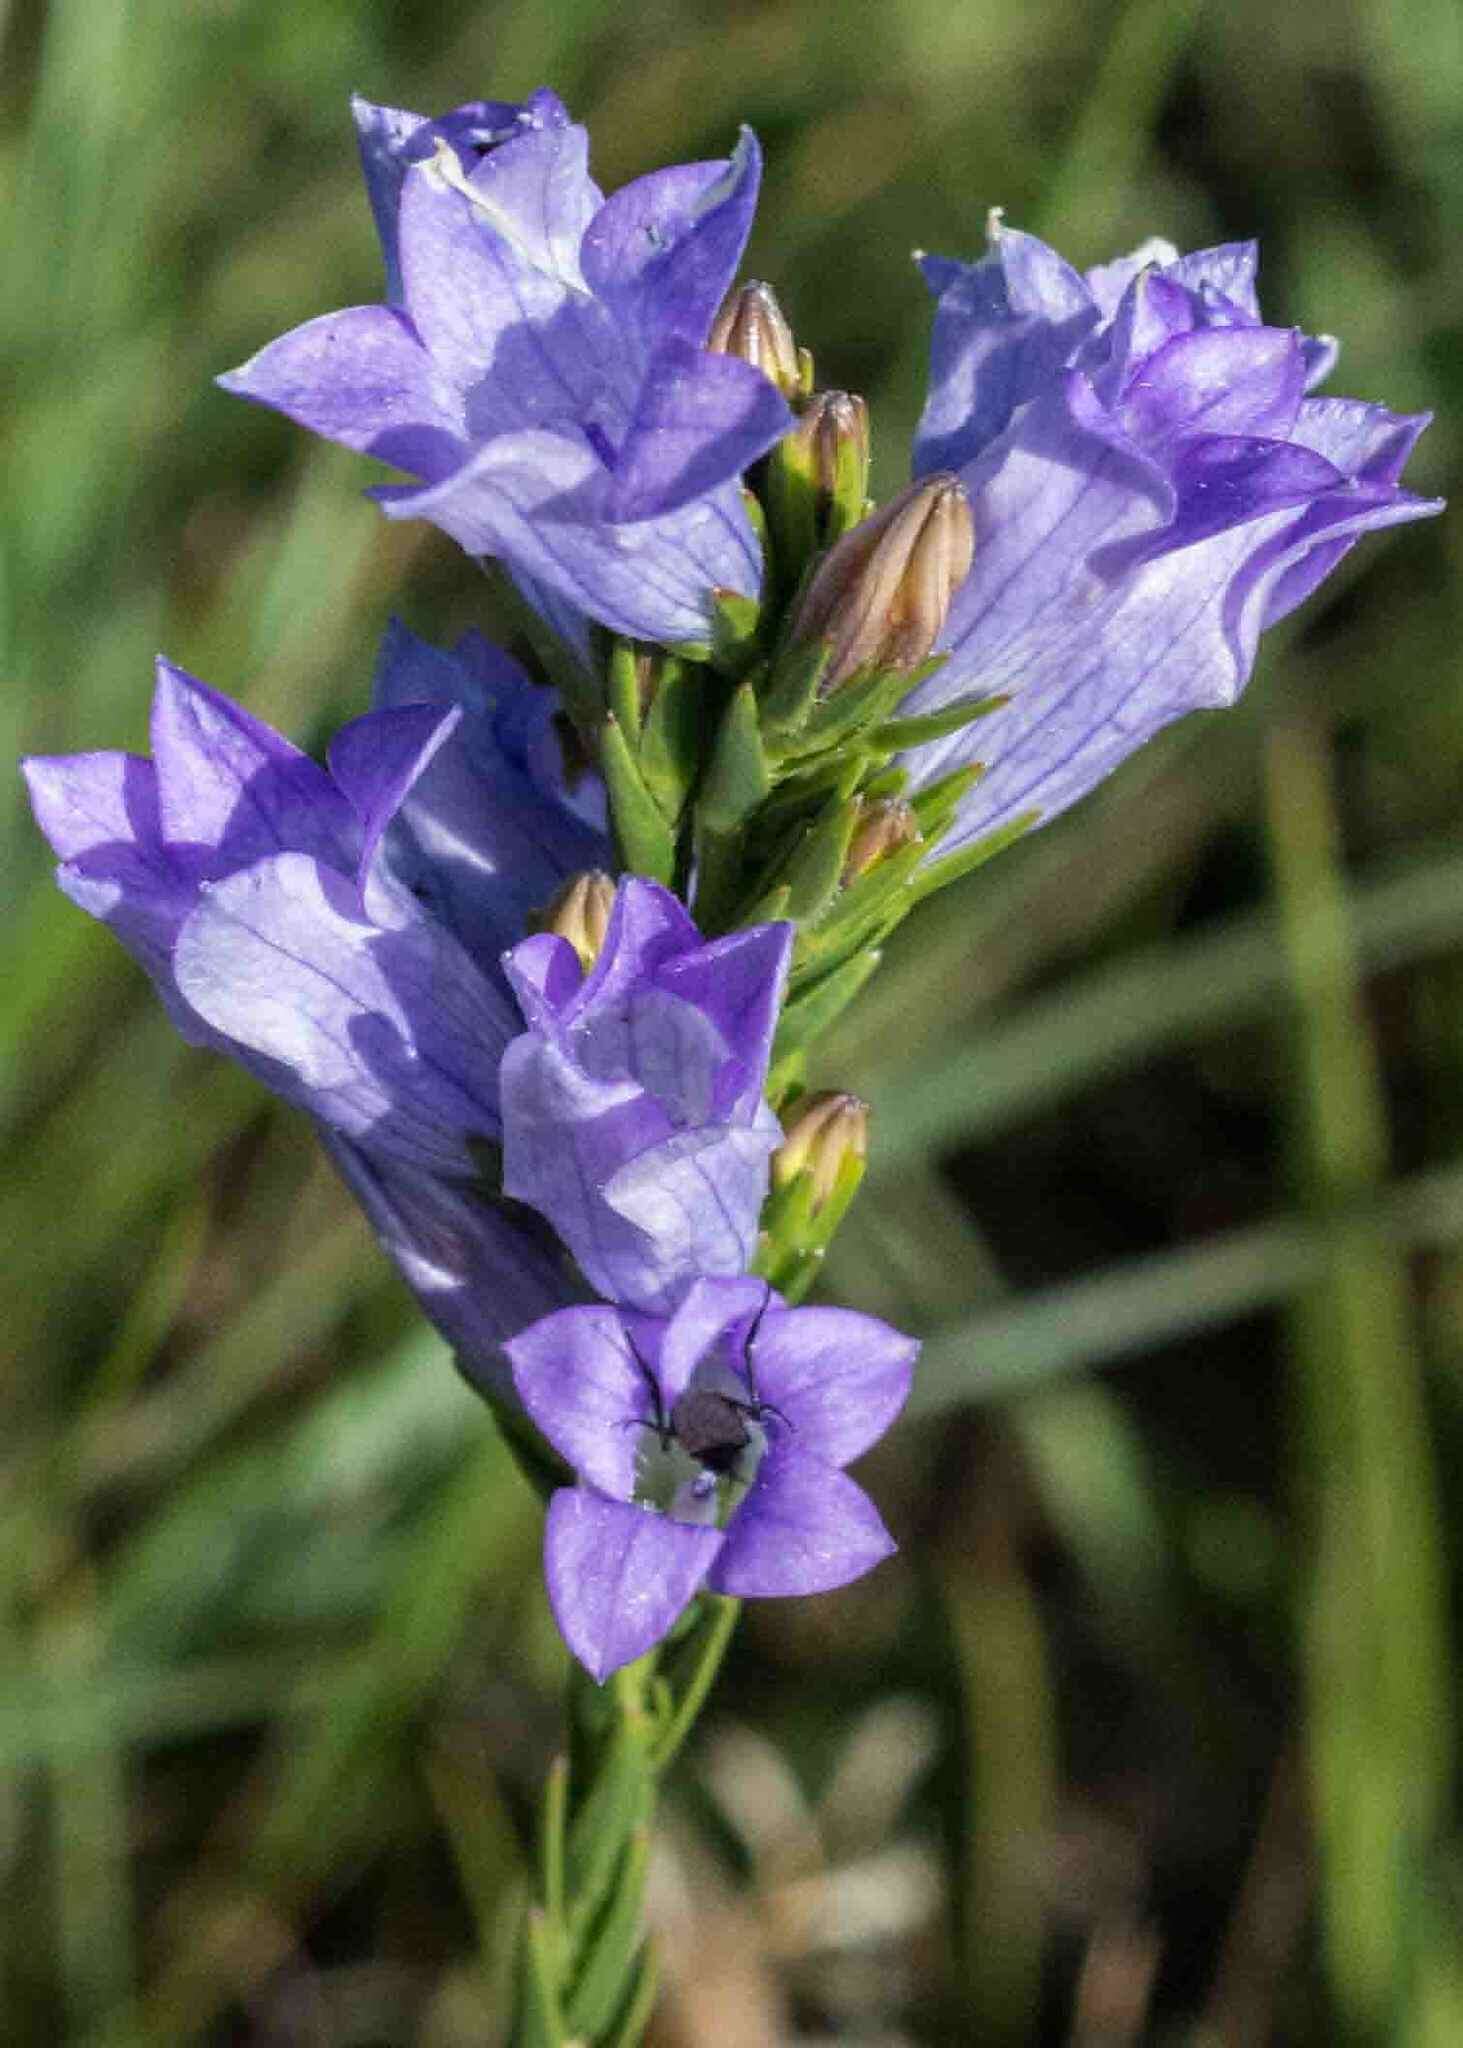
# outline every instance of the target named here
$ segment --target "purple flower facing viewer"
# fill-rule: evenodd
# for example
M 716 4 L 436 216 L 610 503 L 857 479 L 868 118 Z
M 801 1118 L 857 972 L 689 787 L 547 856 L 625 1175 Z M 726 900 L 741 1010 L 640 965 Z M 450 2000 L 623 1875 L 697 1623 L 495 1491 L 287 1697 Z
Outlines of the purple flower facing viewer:
M 676 897 L 652 882 L 630 877 L 621 882 L 598 958 L 586 974 L 570 942 L 548 933 L 523 941 L 504 962 L 529 1028 L 506 1050 L 501 1068 L 505 1191 L 547 1217 L 599 1294 L 639 1310 L 665 1315 L 697 1278 L 740 1275 L 750 1262 L 780 1128 L 762 1094 L 794 937 L 788 924 L 753 926 L 707 944 Z
M 971 727 L 907 755 L 916 788 L 971 760 L 986 766 L 941 851 L 943 855 L 1029 814 L 1044 823 L 1069 806 L 1161 727 L 1189 710 L 1233 704 L 1248 681 L 1260 633 L 1309 595 L 1361 534 L 1437 512 L 1439 504 L 1400 489 L 1401 470 L 1427 418 L 1397 416 L 1377 405 L 1305 394 L 1335 363 L 1335 343 L 1262 323 L 1255 294 L 1256 245 L 1228 244 L 1183 257 L 1161 240 L 1083 276 L 1037 238 L 1004 228 L 993 218 L 988 253 L 975 264 L 921 259 L 936 305 L 930 389 L 913 456 L 916 475 L 954 469 L 969 492 L 976 530 L 974 566 L 954 600 L 939 644 L 949 661 L 908 699 L 908 710 L 928 712 L 969 693 L 1011 701 Z
M 506 1345 L 520 1401 L 540 1430 L 574 1469 L 580 1482 L 553 1495 L 547 1517 L 545 1559 L 550 1605 L 570 1649 L 599 1682 L 661 1640 L 702 1585 L 731 1596 L 776 1597 L 832 1590 L 861 1576 L 895 1548 L 872 1502 L 842 1469 L 882 1435 L 906 1400 L 918 1346 L 883 1323 L 850 1310 L 788 1309 L 762 1281 L 743 1279 L 698 1281 L 666 1322 L 600 1305 L 559 1310 Z
M 749 132 L 729 160 L 667 167 L 604 197 L 587 174 L 587 135 L 544 90 L 519 107 L 477 102 L 433 121 L 356 101 L 356 122 L 387 270 L 388 302 L 331 313 L 287 334 L 222 381 L 226 388 L 276 408 L 314 431 L 411 472 L 420 482 L 376 492 L 390 517 L 427 517 L 474 555 L 499 557 L 551 626 L 585 655 L 588 618 L 625 634 L 672 644 L 707 639 L 713 590 L 758 593 L 762 558 L 740 496 L 739 474 L 789 428 L 792 416 L 776 387 L 750 364 L 704 347 L 713 317 L 734 275 L 755 209 L 761 159 Z

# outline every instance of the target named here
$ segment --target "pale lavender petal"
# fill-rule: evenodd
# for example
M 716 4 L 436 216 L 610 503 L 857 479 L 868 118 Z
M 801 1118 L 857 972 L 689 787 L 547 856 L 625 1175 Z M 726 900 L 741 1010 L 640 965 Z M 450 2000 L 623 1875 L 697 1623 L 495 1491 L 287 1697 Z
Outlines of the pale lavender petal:
M 734 1047 L 743 1070 L 741 1085 L 752 1098 L 760 1097 L 764 1086 L 796 934 L 791 923 L 777 922 L 741 930 L 688 952 L 667 963 L 659 977 L 661 987 L 702 1011 L 715 1025 L 727 1045 Z
M 1170 449 L 1180 436 L 1242 434 L 1284 439 L 1290 433 L 1305 391 L 1305 367 L 1296 331 L 1259 327 L 1213 328 L 1180 335 L 1148 356 L 1129 375 L 1119 404 L 1124 428 L 1151 454 Z
M 636 408 L 616 458 L 605 506 L 605 517 L 618 522 L 645 520 L 680 509 L 694 499 L 715 491 L 730 473 L 747 469 L 793 425 L 793 416 L 778 390 L 761 372 L 736 357 L 709 353 L 678 338 L 659 347 L 651 358 Z
M 592 1006 L 602 1008 L 621 1003 L 636 987 L 702 946 L 701 936 L 688 911 L 672 892 L 641 877 L 625 876 L 618 889 L 600 952 L 582 986 L 563 1013 L 566 1024 Z
M 217 379 L 222 389 L 271 407 L 312 431 L 429 481 L 440 479 L 459 467 L 469 451 L 462 394 L 440 371 L 405 314 L 390 306 L 359 306 L 317 318 L 282 336 L 240 367 Z
M 719 1530 L 677 1521 L 583 1488 L 564 1489 L 552 1496 L 546 1520 L 545 1566 L 550 1601 L 558 1626 L 572 1652 L 599 1683 L 662 1640 L 701 1585 L 724 1540 Z
M 679 1133 L 640 1153 L 605 1182 L 600 1194 L 605 1208 L 633 1228 L 620 1243 L 604 1228 L 599 1233 L 594 1256 L 609 1293 L 649 1313 L 668 1314 L 695 1276 L 732 1277 L 745 1271 L 755 1250 L 760 1213 L 767 1196 L 771 1157 L 782 1139 L 781 1128 L 768 1110 L 753 1125 Z
M 508 1035 L 507 1005 L 447 933 L 403 904 L 400 925 L 385 931 L 368 919 L 359 896 L 347 879 L 303 854 L 282 854 L 235 873 L 207 889 L 178 936 L 173 966 L 181 995 L 213 1029 L 271 1064 L 270 1085 L 365 1147 L 448 1172 L 471 1170 L 466 1134 L 496 1135 L 500 1126 L 494 1082 L 497 1057 Z
M 1303 349 L 1306 365 L 1306 389 L 1311 391 L 1328 378 L 1339 359 L 1340 346 L 1335 337 L 1323 335 L 1303 338 Z
M 778 1597 L 825 1592 L 852 1582 L 894 1552 L 896 1546 L 869 1498 L 847 1475 L 787 1438 L 773 1442 L 727 1530 L 724 1545 L 706 1575 L 713 1590 L 738 1597 Z
M 495 437 L 457 474 L 426 490 L 383 488 L 375 493 L 389 517 L 429 519 L 473 555 L 501 555 L 518 573 L 551 590 L 560 600 L 623 634 L 669 644 L 703 643 L 710 634 L 712 593 L 720 588 L 755 596 L 761 587 L 761 556 L 737 487 L 730 485 L 681 510 L 633 525 L 608 525 L 601 506 L 609 475 L 589 442 L 543 428 Z
M 430 704 L 418 704 L 368 713 L 342 727 L 331 743 L 327 757 L 332 778 L 354 809 L 361 826 L 361 849 L 356 874 L 359 887 L 366 888 L 381 839 L 405 798 L 462 721 L 461 710 Z
M 493 1200 L 473 1186 L 385 1155 L 372 1155 L 328 1127 L 319 1126 L 321 1139 L 387 1251 L 427 1314 L 453 1348 L 463 1371 L 472 1382 L 498 1399 L 513 1398 L 512 1378 L 501 1346 L 509 1336 L 565 1305 L 574 1292 L 557 1246 L 539 1219 Z
M 1256 291 L 1259 255 L 1257 242 L 1253 239 L 1217 245 L 1170 260 L 1165 266 L 1168 275 L 1187 288 L 1198 293 L 1216 293 L 1258 322 L 1260 316 Z
M 580 991 L 584 978 L 579 959 L 569 942 L 548 932 L 533 935 L 517 944 L 504 958 L 504 972 L 529 1028 L 552 1036 L 561 1014 Z
M 158 785 L 160 829 L 168 843 L 205 847 L 220 855 L 216 872 L 283 849 L 305 852 L 347 868 L 354 864 L 358 836 L 350 807 L 320 767 L 272 729 L 224 696 L 159 658 L 152 711 L 151 738 Z
M 793 1431 L 798 1447 L 835 1466 L 847 1465 L 884 1434 L 907 1400 L 919 1344 L 876 1318 L 845 1309 L 820 1307 L 787 1311 L 770 1306 L 758 1329 L 750 1358 L 757 1396 L 779 1412 Z
M 579 1475 L 603 1492 L 628 1502 L 634 1492 L 637 1460 L 657 1419 L 655 1387 L 647 1354 L 638 1360 L 623 1319 L 613 1308 L 602 1306 L 564 1308 L 523 1330 L 505 1344 L 519 1401 L 544 1436 Z
M 1133 280 L 1147 270 L 1168 268 L 1179 260 L 1179 253 L 1175 245 L 1163 237 L 1153 236 L 1127 255 L 1087 270 L 1084 275 L 1085 281 L 1104 319 L 1112 319 Z
M 937 297 L 928 397 L 915 439 L 913 470 L 916 475 L 962 466 L 978 455 L 1006 426 L 1016 408 L 1029 399 L 1065 364 L 1099 319 L 1083 281 L 1045 245 L 1014 231 L 1001 229 L 986 257 L 972 265 L 957 265 L 926 257 L 920 266 Z
M 664 1407 L 668 1414 L 688 1386 L 698 1365 L 716 1351 L 724 1336 L 738 1324 L 749 1325 L 764 1307 L 769 1315 L 784 1308 L 783 1299 L 759 1278 L 698 1279 L 691 1287 L 665 1327 L 655 1367 Z
M 73 755 L 27 757 L 21 765 L 35 819 L 60 861 L 115 844 L 157 846 L 161 835 L 155 773 L 152 761 L 123 751 L 107 750 Z
M 648 345 L 674 337 L 699 347 L 705 340 L 714 315 L 734 279 L 754 216 L 761 176 L 761 154 L 753 134 L 744 127 L 731 160 L 673 166 L 633 181 L 609 197 L 586 232 L 581 255 L 585 280 Z

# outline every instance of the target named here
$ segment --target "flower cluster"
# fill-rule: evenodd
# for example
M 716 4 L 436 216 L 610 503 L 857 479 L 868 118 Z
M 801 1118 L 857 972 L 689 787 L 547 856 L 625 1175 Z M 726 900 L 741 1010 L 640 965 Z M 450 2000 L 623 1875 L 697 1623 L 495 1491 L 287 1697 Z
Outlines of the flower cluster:
M 570 1649 L 599 1680 L 660 1642 L 700 1591 L 773 1597 L 842 1586 L 893 1548 L 877 1510 L 844 1469 L 886 1430 L 908 1394 L 916 1345 L 870 1316 L 797 1304 L 863 1172 L 868 1114 L 850 1095 L 802 1092 L 808 1053 L 877 964 L 881 941 L 924 894 L 1079 797 L 1168 720 L 1240 694 L 1262 630 L 1309 594 L 1361 534 L 1436 510 L 1399 483 L 1423 421 L 1310 393 L 1336 348 L 1260 319 L 1252 244 L 1180 255 L 1161 241 L 1081 275 L 1041 242 L 993 223 L 979 261 L 922 260 L 936 302 L 932 375 L 907 487 L 879 509 L 868 500 L 869 413 L 855 394 L 821 390 L 767 286 L 732 287 L 756 204 L 761 159 L 749 133 L 726 160 L 665 168 L 604 197 L 588 176 L 586 135 L 546 90 L 519 104 L 475 102 L 435 119 L 357 102 L 360 148 L 385 266 L 384 301 L 312 319 L 221 381 L 414 479 L 375 490 L 388 516 L 428 518 L 471 554 L 500 562 L 539 623 L 524 661 L 471 633 L 447 652 L 390 628 L 367 710 L 335 735 L 324 766 L 181 669 L 159 663 L 149 759 L 116 752 L 30 759 L 25 773 L 65 891 L 133 951 L 186 1038 L 235 1058 L 311 1119 L 410 1286 L 517 1434 L 546 1490 L 549 1597 Z

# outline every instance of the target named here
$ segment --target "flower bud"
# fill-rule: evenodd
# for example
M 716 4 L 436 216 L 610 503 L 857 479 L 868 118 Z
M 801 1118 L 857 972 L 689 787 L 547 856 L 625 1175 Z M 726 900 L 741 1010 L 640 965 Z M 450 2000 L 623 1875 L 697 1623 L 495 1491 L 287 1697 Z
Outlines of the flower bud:
M 772 1156 L 773 1187 L 786 1188 L 805 1170 L 813 1175 L 811 1214 L 816 1215 L 831 1198 L 850 1159 L 861 1168 L 868 1155 L 869 1107 L 853 1094 L 839 1091 L 825 1091 L 805 1096 L 788 1121 L 783 1145 Z
M 900 799 L 878 799 L 860 801 L 858 819 L 849 843 L 842 876 L 843 885 L 847 886 L 903 847 L 920 842 L 922 837 L 916 815 L 910 804 Z
M 789 326 L 769 285 L 752 280 L 727 296 L 713 322 L 707 342 L 708 350 L 738 357 L 762 371 L 790 400 L 804 391 L 804 366 Z
M 806 479 L 814 495 L 815 545 L 826 548 L 863 519 L 867 503 L 870 456 L 869 412 L 865 400 L 858 395 L 832 390 L 816 393 L 795 428 L 773 452 L 792 471 Z
M 943 627 L 952 599 L 970 570 L 974 552 L 973 518 L 965 490 L 953 473 L 937 473 L 912 484 L 836 543 L 816 572 L 799 609 L 793 630 L 796 643 L 826 638 L 833 649 L 823 685 L 825 692 L 864 668 L 912 670 L 928 657 Z
M 535 920 L 537 929 L 563 938 L 572 945 L 586 974 L 593 965 L 603 945 L 617 887 L 609 875 L 597 869 L 575 874 L 561 887 Z

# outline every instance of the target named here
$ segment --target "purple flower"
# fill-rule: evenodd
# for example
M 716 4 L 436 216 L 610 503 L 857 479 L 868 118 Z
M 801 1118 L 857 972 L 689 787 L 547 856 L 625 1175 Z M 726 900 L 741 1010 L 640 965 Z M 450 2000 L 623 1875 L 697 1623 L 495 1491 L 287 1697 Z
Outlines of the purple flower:
M 704 348 L 713 316 L 734 274 L 755 208 L 761 159 L 749 132 L 728 161 L 667 167 L 604 199 L 587 174 L 587 138 L 551 93 L 539 92 L 520 108 L 480 102 L 433 121 L 356 102 L 363 157 L 388 271 L 388 302 L 325 315 L 286 335 L 223 380 L 224 387 L 277 408 L 315 431 L 408 471 L 421 482 L 377 491 L 389 516 L 429 518 L 472 554 L 500 556 L 529 600 L 583 654 L 588 648 L 586 616 L 623 633 L 672 644 L 707 639 L 713 590 L 758 593 L 761 556 L 741 499 L 738 477 L 792 422 L 778 390 L 748 363 Z
M 621 883 L 600 955 L 586 976 L 571 944 L 547 933 L 519 944 L 504 962 L 529 1028 L 506 1049 L 501 1070 L 505 1192 L 537 1208 L 552 1224 L 598 1292 L 642 1311 L 667 1314 L 696 1278 L 741 1275 L 750 1261 L 780 1128 L 762 1096 L 793 937 L 792 926 L 778 923 L 745 929 L 707 944 L 675 897 L 655 884 L 629 877 Z
M 915 448 L 915 473 L 956 469 L 972 498 L 976 532 L 974 567 L 954 601 L 940 643 L 950 660 L 908 699 L 909 711 L 930 712 L 965 694 L 1010 696 L 1009 706 L 906 757 L 916 787 L 976 759 L 986 767 L 940 851 L 951 852 L 1030 812 L 1044 822 L 1065 809 L 1166 723 L 1192 709 L 1233 704 L 1248 680 L 1259 635 L 1311 592 L 1362 533 L 1436 512 L 1440 506 L 1397 487 L 1404 463 L 1427 418 L 1395 416 L 1377 405 L 1304 395 L 1334 364 L 1335 343 L 1262 324 L 1255 296 L 1256 245 L 1229 244 L 1184 257 L 1161 241 L 1081 276 L 1039 240 L 993 221 L 988 254 L 971 266 L 927 257 L 922 270 L 937 299 L 930 388 Z
M 826 1591 L 851 1582 L 895 1547 L 871 1501 L 842 1469 L 881 1436 L 906 1400 L 918 1346 L 877 1320 L 851 1311 L 824 1308 L 789 1310 L 763 1282 L 745 1279 L 698 1281 L 668 1322 L 622 1312 L 605 1305 L 564 1309 L 524 1331 L 506 1346 L 520 1400 L 535 1424 L 579 1475 L 579 1484 L 554 1494 L 547 1515 L 545 1563 L 550 1602 L 570 1650 L 599 1681 L 661 1640 L 701 1586 L 733 1596 L 773 1597 Z
M 472 636 L 451 657 L 425 647 L 398 627 L 388 640 L 377 690 L 383 705 L 337 733 L 326 770 L 235 704 L 164 661 L 158 662 L 150 760 L 119 752 L 33 758 L 24 766 L 37 818 L 61 860 L 57 880 L 74 901 L 109 924 L 150 973 L 184 1036 L 234 1055 L 283 1096 L 376 1158 L 466 1178 L 476 1171 L 471 1141 L 499 1135 L 497 1063 L 517 1024 L 496 958 L 528 889 L 550 893 L 599 837 L 541 787 L 502 742 L 503 705 L 540 696 L 507 658 Z

